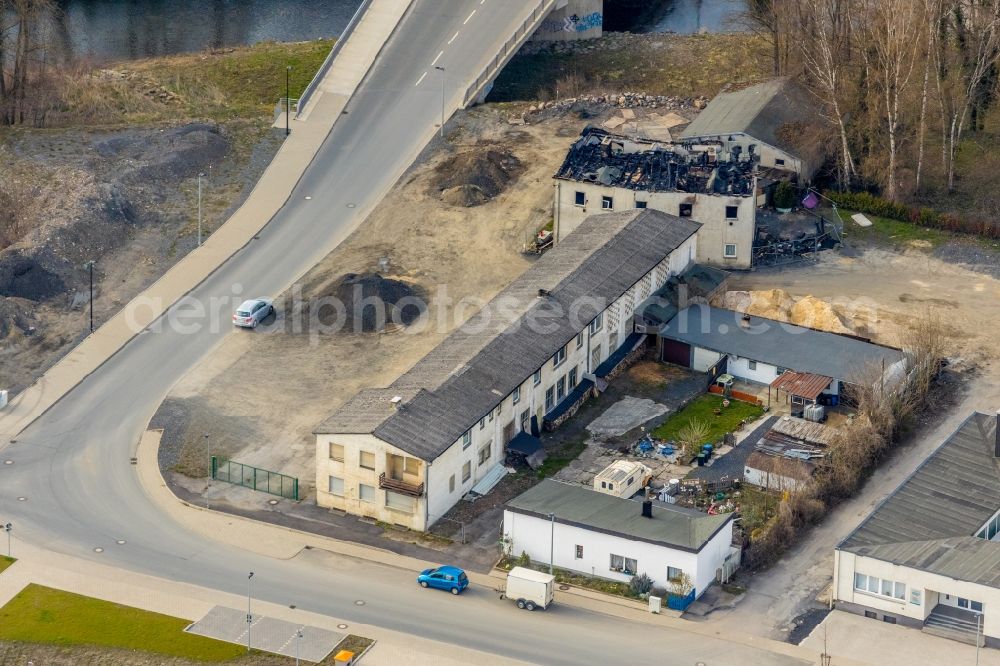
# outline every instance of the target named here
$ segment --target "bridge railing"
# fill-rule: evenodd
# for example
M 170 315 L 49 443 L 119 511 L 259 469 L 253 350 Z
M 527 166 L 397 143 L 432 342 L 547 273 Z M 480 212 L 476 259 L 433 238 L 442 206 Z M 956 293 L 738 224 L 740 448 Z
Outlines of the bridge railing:
M 339 37 L 325 60 L 299 99 L 295 112 L 297 118 L 305 108 L 320 82 L 326 75 L 335 59 L 362 18 L 371 5 L 373 0 L 363 0 L 353 16 Z
M 518 27 L 510 38 L 506 41 L 498 54 L 487 66 L 484 72 L 475 79 L 466 92 L 463 102 L 463 106 L 468 106 L 514 54 L 520 46 L 530 35 L 533 28 L 537 25 L 538 21 L 549 13 L 556 0 L 541 0 L 528 18 Z

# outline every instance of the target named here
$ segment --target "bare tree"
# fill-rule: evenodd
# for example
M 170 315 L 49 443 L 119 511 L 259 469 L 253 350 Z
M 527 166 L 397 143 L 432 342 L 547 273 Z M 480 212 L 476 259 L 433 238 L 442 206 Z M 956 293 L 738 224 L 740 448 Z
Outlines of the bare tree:
M 44 115 L 41 89 L 47 82 L 48 70 L 48 22 L 57 10 L 55 0 L 0 0 L 0 122 L 7 124 L 19 124 L 30 120 L 40 125 Z
M 862 49 L 875 77 L 875 85 L 881 96 L 888 144 L 887 149 L 887 164 L 885 176 L 885 194 L 891 201 L 899 198 L 898 168 L 901 143 L 901 102 L 910 83 L 916 61 L 919 30 L 919 4 L 911 0 L 862 0 L 863 10 L 861 16 L 865 26 L 868 48 Z

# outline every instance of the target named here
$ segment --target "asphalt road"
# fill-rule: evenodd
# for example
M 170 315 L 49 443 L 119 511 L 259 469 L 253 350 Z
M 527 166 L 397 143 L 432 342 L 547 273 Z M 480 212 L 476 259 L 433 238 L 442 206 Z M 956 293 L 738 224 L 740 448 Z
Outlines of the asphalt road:
M 232 258 L 191 294 L 208 316 L 194 317 L 191 307 L 173 308 L 165 324 L 138 336 L 0 453 L 14 464 L 0 466 L 0 514 L 15 523 L 18 538 L 52 550 L 182 582 L 238 593 L 244 589 L 247 571 L 255 571 L 254 594 L 258 598 L 508 656 L 543 663 L 588 663 L 599 655 L 613 654 L 618 664 L 656 658 L 658 663 L 792 663 L 739 645 L 665 629 L 659 630 L 569 608 L 529 615 L 481 590 L 457 599 L 420 590 L 407 573 L 369 565 L 350 567 L 317 566 L 308 553 L 289 561 L 276 561 L 198 537 L 166 517 L 147 497 L 129 460 L 146 423 L 171 386 L 230 333 L 229 321 L 234 304 L 245 296 L 279 294 L 322 258 L 359 224 L 356 212 L 377 201 L 403 171 L 441 114 L 441 77 L 434 64 L 447 68 L 446 95 L 458 94 L 464 86 L 447 82 L 471 81 L 490 44 L 515 31 L 511 0 L 417 0 L 285 206 L 254 241 Z

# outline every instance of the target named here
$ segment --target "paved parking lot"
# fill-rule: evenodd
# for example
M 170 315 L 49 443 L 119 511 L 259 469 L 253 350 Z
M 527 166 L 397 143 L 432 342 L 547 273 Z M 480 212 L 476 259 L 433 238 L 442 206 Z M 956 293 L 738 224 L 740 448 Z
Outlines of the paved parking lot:
M 250 627 L 250 644 L 252 648 L 294 658 L 298 647 L 298 655 L 302 660 L 315 663 L 323 661 L 346 636 L 320 628 L 296 624 L 277 619 L 254 615 Z M 186 628 L 187 632 L 227 642 L 246 645 L 247 640 L 247 615 L 245 611 L 218 606 L 214 606 L 205 617 Z M 301 639 L 296 637 L 301 631 Z

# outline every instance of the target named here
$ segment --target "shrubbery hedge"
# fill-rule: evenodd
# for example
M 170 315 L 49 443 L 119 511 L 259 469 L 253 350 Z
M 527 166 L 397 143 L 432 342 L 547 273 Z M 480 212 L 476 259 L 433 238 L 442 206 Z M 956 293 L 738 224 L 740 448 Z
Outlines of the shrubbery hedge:
M 925 207 L 913 207 L 898 203 L 864 192 L 843 192 L 828 191 L 824 194 L 840 208 L 849 209 L 881 217 L 909 223 L 925 227 L 960 233 L 971 234 L 993 239 L 1000 239 L 1000 226 L 992 219 L 985 217 L 960 217 L 950 213 L 941 213 Z

